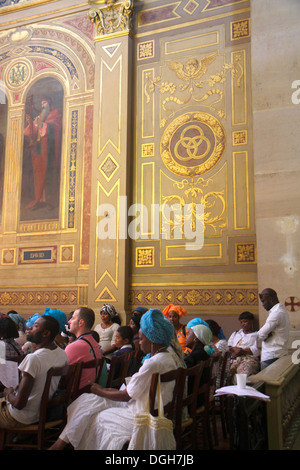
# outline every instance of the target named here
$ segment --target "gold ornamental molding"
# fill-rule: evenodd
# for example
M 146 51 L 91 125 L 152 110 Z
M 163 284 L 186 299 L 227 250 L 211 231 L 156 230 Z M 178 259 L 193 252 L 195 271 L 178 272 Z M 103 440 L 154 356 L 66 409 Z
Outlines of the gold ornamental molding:
M 258 304 L 258 292 L 256 287 L 252 286 L 222 287 L 212 286 L 192 287 L 182 285 L 177 288 L 165 285 L 160 288 L 151 287 L 145 288 L 145 286 L 138 289 L 130 288 L 128 292 L 129 301 L 129 305 L 133 306 L 159 307 L 169 304 L 179 304 L 187 308 L 192 307 L 201 307 L 210 308 L 223 307 L 227 308 L 231 307 L 244 308 L 248 307 L 252 308 L 256 308 Z
M 92 6 L 88 14 L 90 19 L 96 26 L 96 40 L 106 39 L 108 34 L 111 37 L 117 37 L 121 35 L 126 35 L 131 33 L 133 13 L 133 0 L 126 0 L 122 2 L 118 2 L 115 0 L 105 0 L 105 6 L 97 8 L 97 2 L 89 2 Z
M 25 288 L 25 286 L 21 288 L 14 288 L 0 289 L 0 307 L 17 306 L 21 307 L 30 306 L 35 308 L 49 306 L 55 307 L 58 306 L 75 306 L 79 304 L 80 296 L 80 290 L 79 286 L 51 287 L 47 286 L 32 286 Z
M 209 171 L 216 165 L 223 155 L 225 147 L 225 130 L 216 117 L 204 112 L 188 112 L 175 119 L 164 131 L 161 141 L 161 157 L 166 167 L 174 174 L 184 177 L 199 176 Z

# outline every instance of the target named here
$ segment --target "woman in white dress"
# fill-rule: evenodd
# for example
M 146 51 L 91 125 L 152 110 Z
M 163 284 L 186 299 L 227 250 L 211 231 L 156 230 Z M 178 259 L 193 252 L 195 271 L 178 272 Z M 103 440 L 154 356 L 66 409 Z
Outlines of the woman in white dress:
M 254 324 L 255 316 L 250 312 L 243 312 L 239 317 L 241 325 L 241 329 L 232 333 L 228 341 L 228 345 L 231 352 L 230 374 L 233 378 L 234 374 L 239 373 L 246 373 L 248 376 L 259 372 L 260 364 L 260 350 L 257 345 L 257 338 L 258 332 L 254 330 Z
M 171 370 L 178 368 L 172 355 L 167 350 L 174 336 L 174 329 L 172 324 L 165 318 L 159 309 L 151 309 L 142 316 L 140 327 L 140 346 L 146 355 L 144 362 L 137 373 L 132 376 L 130 381 L 125 390 L 105 389 L 96 384 L 91 385 L 91 393 L 82 395 L 68 407 L 68 423 L 58 439 L 49 450 L 62 450 L 68 442 L 77 450 L 121 450 L 124 444 L 130 440 L 134 425 L 134 419 L 137 412 L 143 412 L 146 407 L 153 372 L 162 374 Z M 161 391 L 164 406 L 172 400 L 174 382 L 161 383 Z

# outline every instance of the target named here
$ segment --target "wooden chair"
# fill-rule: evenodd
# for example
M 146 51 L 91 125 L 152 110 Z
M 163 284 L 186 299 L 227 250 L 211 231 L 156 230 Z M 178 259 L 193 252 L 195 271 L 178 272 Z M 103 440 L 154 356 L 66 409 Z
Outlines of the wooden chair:
M 107 380 L 106 388 L 114 388 L 119 389 L 124 382 L 126 377 L 128 376 L 128 372 L 130 364 L 134 354 L 134 350 L 133 352 L 123 354 L 118 356 L 112 356 L 110 364 L 110 367 Z
M 213 358 L 213 363 L 210 380 L 209 399 L 209 415 L 213 430 L 214 438 L 215 445 L 218 445 L 218 435 L 216 421 L 216 398 L 215 400 L 216 383 L 217 379 L 221 365 L 222 357 L 220 353 L 219 355 Z
M 136 348 L 133 355 L 133 367 L 131 371 L 130 375 L 132 375 L 138 371 L 141 366 L 143 357 L 145 356 L 144 352 L 139 348 Z
M 227 437 L 227 413 L 225 404 L 226 396 L 220 395 L 216 401 L 215 399 L 215 407 L 216 413 L 220 415 L 221 421 L 222 430 L 223 438 L 226 439 Z M 219 373 L 219 383 L 217 383 L 218 388 L 222 388 L 222 387 L 227 385 L 227 370 L 230 359 L 231 352 L 226 351 L 220 360 Z
M 155 401 L 158 381 L 158 377 L 160 376 L 161 383 L 175 381 L 172 397 L 172 399 L 169 403 L 164 406 L 164 415 L 168 418 L 172 420 L 175 412 L 176 397 L 177 397 L 183 368 L 178 368 L 161 375 L 158 373 L 153 374 L 152 377 L 149 392 L 149 412 L 154 416 L 158 416 L 158 411 L 155 405 L 156 405 Z M 129 441 L 123 445 L 122 451 L 128 448 Z
M 213 445 L 211 428 L 211 424 L 210 422 L 212 417 L 215 439 L 217 434 L 215 417 L 214 410 L 214 400 L 211 400 L 211 390 L 214 388 L 215 376 L 213 373 L 214 359 L 212 356 L 211 358 L 204 362 L 204 366 L 202 374 L 202 378 L 198 391 L 198 401 L 199 399 L 203 402 L 199 404 L 196 410 L 197 427 L 198 435 L 202 427 L 203 446 L 207 449 L 213 449 Z M 197 440 L 197 446 L 199 443 Z
M 172 400 L 164 406 L 164 414 L 167 418 L 172 420 L 175 415 L 175 411 L 176 401 L 179 391 L 180 384 L 182 379 L 182 374 L 185 369 L 181 368 L 178 368 L 160 375 L 160 382 L 163 383 L 168 382 L 175 381 L 173 392 Z M 159 375 L 158 373 L 152 375 L 152 377 L 150 389 L 149 394 L 150 412 L 153 416 L 157 416 L 158 411 L 155 407 L 155 400 L 157 388 L 158 379 Z
M 39 422 L 34 424 L 8 429 L 0 429 L 0 451 L 7 447 L 22 448 L 34 448 L 38 450 L 43 450 L 46 446 L 47 439 L 56 439 L 59 435 L 65 424 L 66 420 L 66 409 L 70 402 L 71 392 L 79 370 L 79 363 L 72 365 L 68 365 L 58 368 L 52 368 L 48 371 L 40 406 L 40 411 Z M 49 391 L 52 378 L 57 376 L 61 377 L 64 384 L 65 389 L 51 398 L 49 398 Z M 24 434 L 29 435 L 36 438 L 34 443 L 30 438 L 30 442 L 6 442 L 6 437 L 10 437 L 13 435 L 21 435 Z M 63 409 L 61 416 L 57 419 L 46 419 L 50 412 L 58 409 Z
M 198 392 L 204 367 L 204 362 L 200 362 L 191 368 L 183 369 L 180 379 L 178 393 L 176 399 L 176 408 L 174 428 L 174 433 L 176 441 L 176 449 L 179 450 L 188 449 L 197 450 L 197 439 L 196 435 L 197 421 L 196 413 Z M 183 413 L 187 415 L 187 417 L 183 416 Z
M 95 383 L 99 383 L 99 381 L 103 367 L 105 362 L 105 358 L 104 357 L 91 360 L 87 362 L 80 362 L 79 365 L 79 372 L 72 394 L 72 400 L 76 399 L 78 396 L 84 393 L 89 393 L 90 391 L 90 385 L 84 386 L 86 387 L 79 388 L 80 382 L 82 376 L 82 372 L 85 370 L 90 369 L 94 369 L 95 371 L 95 376 L 94 381 Z

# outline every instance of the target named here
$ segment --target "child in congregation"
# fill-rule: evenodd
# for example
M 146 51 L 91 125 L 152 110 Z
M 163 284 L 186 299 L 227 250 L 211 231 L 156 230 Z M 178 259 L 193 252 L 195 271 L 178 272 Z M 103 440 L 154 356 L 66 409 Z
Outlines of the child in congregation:
M 115 344 L 118 349 L 118 350 L 112 353 L 112 357 L 121 355 L 127 352 L 129 352 L 129 353 L 133 351 L 133 343 L 132 345 L 133 337 L 133 331 L 131 327 L 127 326 L 123 326 L 119 327 L 116 333 L 115 340 Z
M 126 353 L 130 353 L 134 351 L 133 342 L 133 338 L 134 332 L 130 326 L 120 326 L 117 331 L 115 337 L 115 344 L 118 349 L 112 353 L 112 358 L 116 356 L 120 356 Z M 134 367 L 134 361 L 132 357 L 129 366 L 128 371 L 128 375 L 130 375 Z M 114 378 L 118 377 L 120 369 L 120 364 L 117 364 L 114 376 Z

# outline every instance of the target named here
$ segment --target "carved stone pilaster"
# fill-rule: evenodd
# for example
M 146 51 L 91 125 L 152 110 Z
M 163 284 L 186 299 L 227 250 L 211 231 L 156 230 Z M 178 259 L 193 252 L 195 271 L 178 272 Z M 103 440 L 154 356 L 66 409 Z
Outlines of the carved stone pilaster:
M 115 0 L 105 0 L 106 5 L 101 8 L 97 8 L 97 5 L 91 2 L 92 7 L 89 11 L 89 19 L 95 24 L 97 36 L 101 36 L 125 32 L 129 34 L 131 32 L 133 13 L 133 0 L 126 0 L 122 2 L 118 2 Z
M 129 239 L 118 233 L 108 237 L 102 236 L 100 227 L 103 222 L 102 209 L 107 203 L 113 212 L 108 216 L 127 231 L 127 225 L 123 217 L 129 210 L 123 207 L 121 201 L 129 201 L 131 194 L 131 173 L 133 116 L 132 115 L 133 75 L 134 71 L 132 66 L 134 54 L 133 44 L 133 38 L 130 33 L 133 10 L 133 0 L 120 2 L 109 0 L 94 0 L 89 15 L 96 27 L 95 42 L 95 73 L 92 174 L 91 189 L 91 212 L 97 216 L 91 222 L 89 286 L 88 296 L 96 306 L 95 311 L 105 303 L 112 303 L 126 324 L 125 316 L 128 309 L 129 255 Z M 96 317 L 96 324 L 100 321 L 100 317 Z

